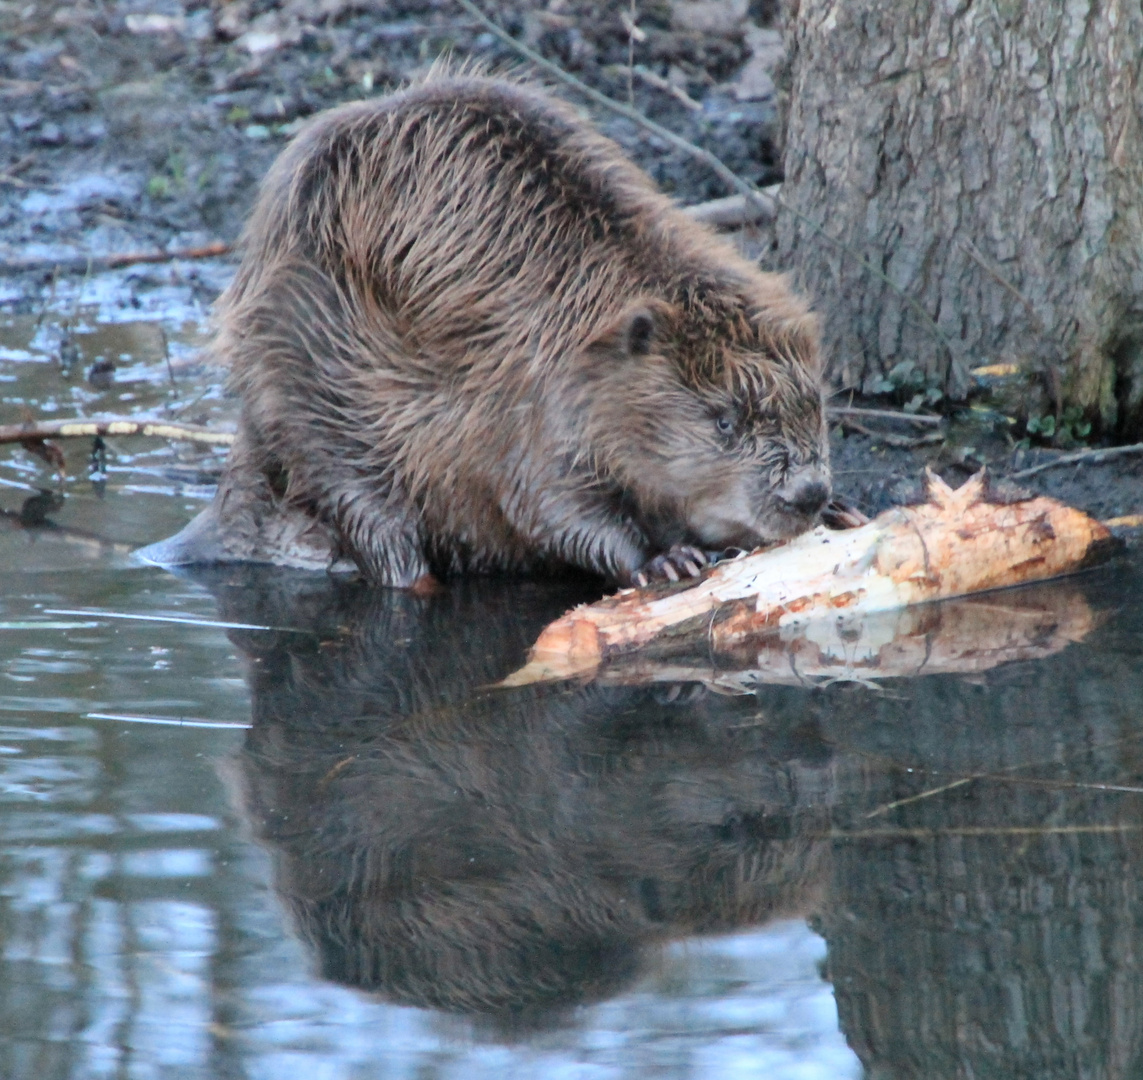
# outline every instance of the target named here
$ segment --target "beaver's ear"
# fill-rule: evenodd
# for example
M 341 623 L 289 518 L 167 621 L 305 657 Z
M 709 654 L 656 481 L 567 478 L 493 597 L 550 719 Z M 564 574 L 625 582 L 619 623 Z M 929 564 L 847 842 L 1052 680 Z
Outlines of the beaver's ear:
M 591 342 L 590 348 L 635 357 L 646 356 L 652 351 L 656 338 L 662 331 L 663 324 L 669 311 L 669 306 L 661 302 L 652 300 L 633 303 L 609 326 Z
M 631 314 L 626 325 L 626 349 L 629 354 L 636 356 L 646 355 L 650 350 L 655 329 L 655 324 L 653 316 L 649 310 L 641 310 Z

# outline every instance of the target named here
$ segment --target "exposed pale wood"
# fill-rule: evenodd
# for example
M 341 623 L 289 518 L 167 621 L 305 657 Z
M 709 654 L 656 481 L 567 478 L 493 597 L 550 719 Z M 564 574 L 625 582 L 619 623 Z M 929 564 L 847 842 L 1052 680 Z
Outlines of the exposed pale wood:
M 720 694 L 745 694 L 765 684 L 800 685 L 839 682 L 875 683 L 887 679 L 941 673 L 977 674 L 1016 660 L 1042 660 L 1085 638 L 1101 621 L 1080 588 L 1063 586 L 1029 596 L 1025 589 L 803 624 L 741 643 L 743 647 L 720 651 L 713 660 L 693 655 L 654 657 L 641 652 L 612 661 L 597 674 L 597 682 L 610 685 L 701 684 Z
M 683 207 L 683 211 L 696 220 L 715 227 L 734 228 L 774 219 L 776 211 L 774 199 L 780 185 L 762 190 L 760 197 L 748 200 L 742 195 L 733 195 Z
M 0 425 L 0 444 L 38 442 L 47 439 L 86 437 L 142 436 L 193 442 L 206 445 L 231 445 L 235 437 L 233 432 L 222 431 L 195 425 L 153 420 L 138 420 L 126 418 L 105 418 L 88 420 L 71 420 L 5 425 Z
M 819 619 L 886 610 L 1059 576 L 1080 567 L 1111 534 L 1104 525 L 1056 500 L 1040 497 L 1003 505 L 986 502 L 986 480 L 981 473 L 955 491 L 930 472 L 928 504 L 893 508 L 861 528 L 831 532 L 822 527 L 775 548 L 719 564 L 695 585 L 663 594 L 661 590 L 627 590 L 596 604 L 575 609 L 545 628 L 537 641 L 527 667 L 509 679 L 511 685 L 590 673 L 606 660 L 638 650 L 674 628 L 689 627 L 713 649 L 729 648 L 760 632 Z

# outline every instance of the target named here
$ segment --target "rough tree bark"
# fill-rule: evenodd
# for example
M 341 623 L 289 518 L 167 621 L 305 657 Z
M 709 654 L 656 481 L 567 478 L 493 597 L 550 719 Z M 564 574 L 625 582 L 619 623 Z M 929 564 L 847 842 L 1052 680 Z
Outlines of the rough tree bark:
M 822 310 L 832 372 L 841 385 L 858 386 L 908 358 L 958 396 L 966 390 L 968 369 L 978 364 L 1017 363 L 1056 409 L 1079 404 L 1100 433 L 1131 439 L 1143 437 L 1143 4 L 1138 0 L 791 0 L 786 21 L 791 83 L 782 208 L 778 222 L 781 253 Z M 858 260 L 866 259 L 923 309 L 923 316 Z

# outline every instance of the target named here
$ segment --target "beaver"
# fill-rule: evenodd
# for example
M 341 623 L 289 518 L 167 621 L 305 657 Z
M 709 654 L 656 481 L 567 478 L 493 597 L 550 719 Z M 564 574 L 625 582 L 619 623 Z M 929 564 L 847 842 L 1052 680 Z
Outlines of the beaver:
M 789 537 L 811 527 L 830 494 L 817 320 L 781 276 L 763 273 L 673 204 L 622 152 L 567 105 L 525 81 L 437 68 L 420 82 L 390 96 L 340 106 L 316 117 L 280 155 L 261 186 L 236 276 L 219 301 L 215 349 L 241 402 L 239 435 L 212 511 L 191 531 L 214 557 L 354 564 L 374 583 L 409 587 L 434 572 L 521 571 L 571 564 L 621 583 L 698 573 L 707 553 Z

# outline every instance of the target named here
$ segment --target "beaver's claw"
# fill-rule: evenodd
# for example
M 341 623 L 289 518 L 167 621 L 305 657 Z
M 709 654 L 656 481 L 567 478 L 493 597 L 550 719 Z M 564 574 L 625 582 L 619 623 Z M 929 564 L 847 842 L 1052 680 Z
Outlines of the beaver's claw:
M 842 530 L 859 527 L 869 522 L 869 518 L 851 501 L 842 496 L 835 496 L 831 502 L 821 511 L 820 518 L 825 526 L 833 530 Z
M 715 556 L 690 545 L 676 545 L 667 551 L 651 559 L 632 575 L 632 583 L 642 588 L 654 581 L 664 581 L 677 582 L 685 578 L 696 578 L 700 576 L 704 568 L 714 561 Z

